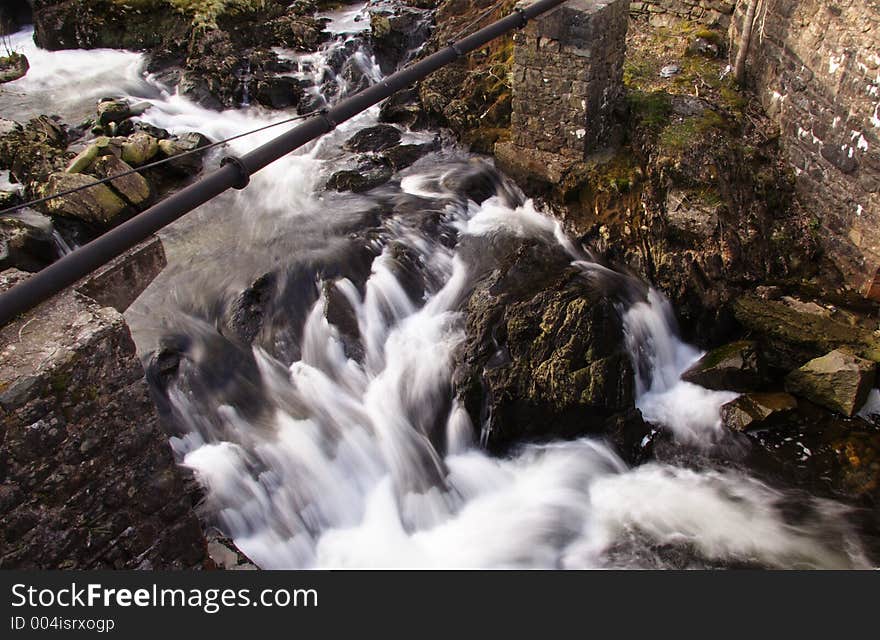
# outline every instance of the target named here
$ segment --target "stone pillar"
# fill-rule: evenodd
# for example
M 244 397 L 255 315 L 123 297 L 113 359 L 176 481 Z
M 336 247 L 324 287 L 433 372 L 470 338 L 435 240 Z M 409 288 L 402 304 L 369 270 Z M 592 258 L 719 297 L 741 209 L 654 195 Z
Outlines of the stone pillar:
M 529 172 L 544 166 L 543 176 L 555 183 L 560 170 L 607 148 L 611 143 L 615 109 L 623 95 L 622 78 L 629 7 L 629 0 L 571 0 L 531 22 L 514 36 L 513 98 L 512 103 L 512 141 L 497 146 L 496 154 L 503 165 L 527 163 Z

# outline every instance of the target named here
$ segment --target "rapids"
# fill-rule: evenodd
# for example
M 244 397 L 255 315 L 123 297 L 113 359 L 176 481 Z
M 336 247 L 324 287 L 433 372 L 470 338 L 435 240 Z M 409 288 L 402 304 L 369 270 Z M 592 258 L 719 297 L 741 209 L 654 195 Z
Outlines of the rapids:
M 356 131 L 378 122 L 375 107 L 254 176 L 247 190 L 224 194 L 162 232 L 170 264 L 126 315 L 144 358 L 170 335 L 187 343 L 193 359 L 180 362 L 185 384 L 170 385 L 166 410 L 177 430 L 170 442 L 181 463 L 194 470 L 207 492 L 207 516 L 262 568 L 415 567 L 636 568 L 754 566 L 789 568 L 864 568 L 870 565 L 843 505 L 767 483 L 733 464 L 652 462 L 630 468 L 603 440 L 587 438 L 524 446 L 506 458 L 491 457 L 480 447 L 478 430 L 451 393 L 455 351 L 465 339 L 462 307 L 483 268 L 463 254 L 463 243 L 492 243 L 509 236 L 560 244 L 587 281 L 612 277 L 633 288 L 633 301 L 622 309 L 628 350 L 636 371 L 637 405 L 647 420 L 669 431 L 680 445 L 711 452 L 720 440 L 719 407 L 737 394 L 709 391 L 680 380 L 680 375 L 701 353 L 679 339 L 669 304 L 659 292 L 599 265 L 485 159 L 472 157 L 449 141 L 375 191 L 361 196 L 322 190 L 331 172 L 353 165 L 341 144 Z M 22 120 L 40 113 L 56 113 L 74 125 L 87 115 L 101 95 L 120 95 L 153 103 L 141 119 L 172 132 L 199 131 L 216 140 L 293 115 L 251 106 L 219 113 L 202 108 L 146 74 L 141 54 L 109 50 L 46 52 L 34 47 L 29 30 L 12 36 L 13 47 L 30 57 L 31 72 L 5 88 L 0 100 L 3 116 Z M 365 27 L 359 7 L 331 15 L 336 40 L 315 54 L 280 53 L 298 62 L 297 77 L 311 81 L 313 94 L 331 103 L 352 88 L 326 62 L 337 48 L 354 46 L 361 76 L 377 82 L 382 75 L 358 33 Z M 286 273 L 282 310 L 261 326 L 254 348 L 240 346 L 221 335 L 208 310 L 230 300 L 265 273 Z M 345 301 L 362 342 L 354 349 L 326 311 L 339 298 Z M 235 142 L 209 156 L 209 165 L 228 153 L 243 153 L 279 133 L 273 129 Z M 420 264 L 418 287 L 404 281 L 393 267 L 400 246 Z M 477 175 L 491 191 L 476 199 L 466 178 Z M 430 141 L 440 132 L 405 132 L 404 142 Z M 442 441 L 425 436 L 428 423 L 442 425 Z M 796 501 L 809 517 L 791 518 L 787 506 Z

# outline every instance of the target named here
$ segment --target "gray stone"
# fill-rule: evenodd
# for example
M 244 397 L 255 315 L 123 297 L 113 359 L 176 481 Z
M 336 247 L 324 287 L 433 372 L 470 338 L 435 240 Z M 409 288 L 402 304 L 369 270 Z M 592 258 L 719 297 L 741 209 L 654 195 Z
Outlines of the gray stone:
M 824 356 L 810 361 L 801 368 L 789 373 L 785 381 L 786 390 L 827 408 L 851 417 L 863 406 L 875 381 L 875 363 L 864 359 L 841 350 L 835 350 Z
M 757 344 L 750 341 L 739 341 L 715 349 L 707 353 L 681 376 L 683 380 L 714 390 L 726 390 L 742 392 L 755 390 L 763 384 L 765 375 L 763 360 Z
M 5 537 L 0 568 L 77 569 L 143 568 L 176 569 L 203 567 L 207 559 L 205 538 L 194 508 L 201 495 L 192 476 L 176 464 L 148 390 L 130 333 L 120 313 L 70 288 L 0 329 L 0 427 L 4 436 L 0 442 L 0 459 L 4 460 L 2 502 Z M 0 291 L 26 279 L 26 274 L 9 269 L 0 274 Z
M 600 2 L 573 0 L 537 18 L 514 36 L 514 52 L 511 141 L 512 151 L 506 155 L 511 163 L 538 161 L 522 154 L 536 151 L 561 157 L 552 164 L 573 164 L 614 145 L 616 123 L 615 111 L 623 95 L 622 77 L 629 3 L 622 0 L 604 0 Z
M 112 307 L 121 313 L 125 311 L 163 269 L 167 265 L 163 246 L 159 238 L 154 236 L 126 252 L 122 255 L 90 274 L 87 279 L 77 286 L 78 291 L 105 306 Z
M 133 173 L 111 180 L 110 185 L 118 193 L 130 204 L 138 209 L 142 209 L 148 202 L 151 196 L 151 187 L 145 178 L 137 173 Z M 94 163 L 93 172 L 102 179 L 123 174 L 131 170 L 133 168 L 112 154 L 99 157 Z
M 782 418 L 797 408 L 797 401 L 793 396 L 787 393 L 753 393 L 742 396 L 722 406 L 721 411 L 722 423 L 728 428 L 741 432 L 777 426 Z
M 77 192 L 52 199 L 45 204 L 48 212 L 54 215 L 76 218 L 86 222 L 106 225 L 112 223 L 117 217 L 128 209 L 128 205 L 106 185 L 97 183 L 95 178 L 82 174 L 53 173 L 40 189 L 40 196 L 46 196 L 88 185 L 95 185 Z

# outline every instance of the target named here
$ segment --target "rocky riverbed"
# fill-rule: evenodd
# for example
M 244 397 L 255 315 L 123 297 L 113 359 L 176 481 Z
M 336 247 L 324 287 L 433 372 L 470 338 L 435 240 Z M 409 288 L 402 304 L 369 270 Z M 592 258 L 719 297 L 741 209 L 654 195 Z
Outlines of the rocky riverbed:
M 816 240 L 821 229 L 793 195 L 792 171 L 783 158 L 778 134 L 752 94 L 737 87 L 726 72 L 726 33 L 704 25 L 649 26 L 635 19 L 630 25 L 625 73 L 626 105 L 618 114 L 617 148 L 565 168 L 555 182 L 523 169 L 495 146 L 510 139 L 513 42 L 504 37 L 345 125 L 322 142 L 284 160 L 242 193 L 224 196 L 166 232 L 169 265 L 128 314 L 156 405 L 178 461 L 195 471 L 205 490 L 200 510 L 260 566 L 406 565 L 503 566 L 866 566 L 876 561 L 880 539 L 880 417 L 878 305 L 849 289 Z M 235 132 L 324 106 L 366 87 L 403 63 L 437 49 L 492 5 L 486 1 L 382 2 L 336 7 L 306 1 L 189 4 L 180 0 L 36 1 L 33 38 L 42 50 L 110 48 L 141 50 L 130 90 L 111 90 L 65 107 L 67 115 L 34 113 L 0 121 L 0 169 L 9 173 L 3 208 L 166 159 L 162 166 L 0 217 L 2 266 L 33 272 L 173 192 L 219 160 L 217 152 L 192 153 Z M 33 101 L 56 82 L 33 67 L 0 89 L 0 116 L 19 90 Z M 689 491 L 731 518 L 726 533 L 687 519 Z M 743 536 L 756 512 L 775 546 Z M 512 535 L 509 547 L 492 556 L 483 534 Z M 474 536 L 470 555 L 457 550 L 456 536 Z M 399 545 L 364 546 L 378 531 Z M 649 494 L 662 489 L 665 497 L 648 507 Z M 503 2 L 486 21 L 509 12 Z

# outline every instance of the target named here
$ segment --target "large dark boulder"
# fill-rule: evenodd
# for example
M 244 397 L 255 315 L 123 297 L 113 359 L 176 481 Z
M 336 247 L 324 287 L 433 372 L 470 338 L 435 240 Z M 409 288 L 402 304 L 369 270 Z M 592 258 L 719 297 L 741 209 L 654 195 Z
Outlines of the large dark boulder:
M 386 150 L 400 143 L 401 138 L 401 134 L 400 130 L 393 126 L 385 124 L 380 124 L 375 126 L 362 129 L 355 134 L 344 143 L 344 148 L 351 151 L 364 152 L 374 152 Z
M 593 290 L 559 247 L 541 243 L 512 241 L 512 250 L 503 249 L 503 241 L 497 238 L 495 247 L 477 246 L 462 249 L 469 262 L 479 264 L 486 255 L 506 252 L 499 265 L 478 283 L 466 306 L 467 340 L 459 356 L 455 387 L 475 425 L 482 425 L 482 441 L 491 451 L 502 452 L 523 442 L 576 437 L 588 434 L 608 436 L 628 460 L 636 458 L 640 441 L 649 432 L 634 404 L 634 372 L 623 342 L 622 322 L 613 299 Z

